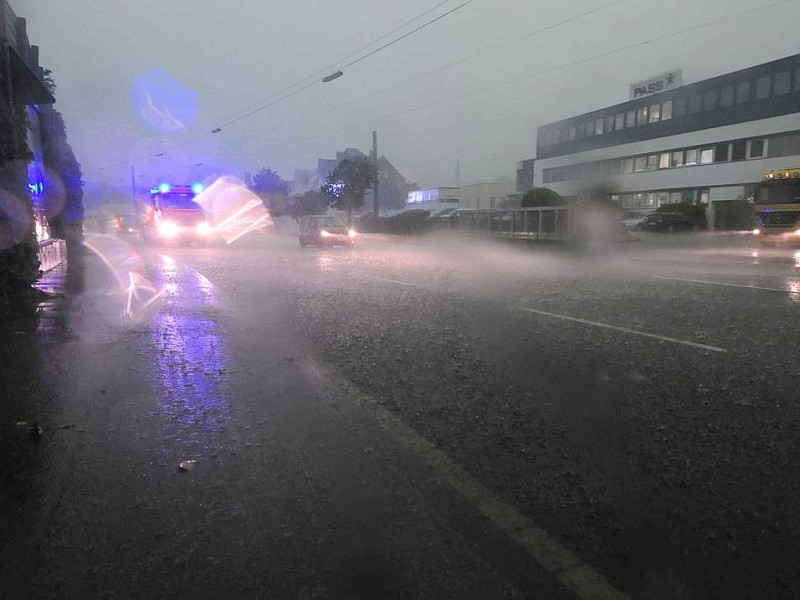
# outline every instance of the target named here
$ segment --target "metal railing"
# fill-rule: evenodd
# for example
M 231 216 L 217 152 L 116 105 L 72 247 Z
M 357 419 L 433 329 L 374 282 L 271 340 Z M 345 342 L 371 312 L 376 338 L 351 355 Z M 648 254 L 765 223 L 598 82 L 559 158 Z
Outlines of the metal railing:
M 448 229 L 487 235 L 492 237 L 525 240 L 537 242 L 565 242 L 572 241 L 574 237 L 574 211 L 568 206 L 551 207 L 486 209 L 460 209 L 448 219 Z

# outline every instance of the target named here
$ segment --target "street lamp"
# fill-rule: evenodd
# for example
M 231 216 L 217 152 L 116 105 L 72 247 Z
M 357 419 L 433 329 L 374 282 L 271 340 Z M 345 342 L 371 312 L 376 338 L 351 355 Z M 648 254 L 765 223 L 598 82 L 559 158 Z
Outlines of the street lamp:
M 339 78 L 339 77 L 343 76 L 343 71 L 339 70 L 323 78 L 322 81 L 323 82 L 327 83 Z

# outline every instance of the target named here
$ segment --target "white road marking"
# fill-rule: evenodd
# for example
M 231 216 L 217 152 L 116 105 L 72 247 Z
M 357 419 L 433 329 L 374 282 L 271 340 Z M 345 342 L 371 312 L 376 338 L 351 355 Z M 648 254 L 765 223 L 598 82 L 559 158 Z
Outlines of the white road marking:
M 663 276 L 653 276 L 654 278 L 661 279 L 694 283 L 723 286 L 729 287 L 744 288 L 758 290 L 788 293 L 789 290 L 777 288 L 764 287 L 740 284 L 729 283 L 694 279 Z
M 388 283 L 391 283 L 404 286 L 414 287 L 418 287 L 418 285 L 414 283 L 406 282 L 398 280 L 391 279 L 372 276 L 366 276 L 367 278 Z
M 303 363 L 305 370 L 324 397 L 343 394 L 373 418 L 397 442 L 426 463 L 464 499 L 499 529 L 505 533 L 546 570 L 556 577 L 581 600 L 629 600 L 629 596 L 615 587 L 601 574 L 553 538 L 533 521 L 494 493 L 449 456 L 392 412 L 378 404 L 373 398 L 363 392 L 354 384 L 326 366 L 311 359 L 305 359 Z
M 718 347 L 694 342 L 666 336 L 644 332 L 632 329 L 565 315 L 530 308 L 521 306 L 514 306 L 516 309 L 535 314 L 579 323 L 596 327 L 608 329 L 625 333 L 692 347 L 717 352 L 726 352 L 728 350 Z

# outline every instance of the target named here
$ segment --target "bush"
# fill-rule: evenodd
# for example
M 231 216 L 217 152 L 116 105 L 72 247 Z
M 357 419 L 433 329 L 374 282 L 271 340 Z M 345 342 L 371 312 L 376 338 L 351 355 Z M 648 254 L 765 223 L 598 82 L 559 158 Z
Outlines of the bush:
M 428 212 L 420 209 L 413 209 L 388 218 L 388 232 L 398 234 L 416 234 L 428 231 L 431 227 L 431 220 Z
M 367 233 L 386 233 L 404 235 L 409 235 L 425 233 L 432 228 L 433 222 L 428 212 L 419 208 L 388 217 L 375 217 L 373 213 L 365 213 L 355 221 L 356 230 Z

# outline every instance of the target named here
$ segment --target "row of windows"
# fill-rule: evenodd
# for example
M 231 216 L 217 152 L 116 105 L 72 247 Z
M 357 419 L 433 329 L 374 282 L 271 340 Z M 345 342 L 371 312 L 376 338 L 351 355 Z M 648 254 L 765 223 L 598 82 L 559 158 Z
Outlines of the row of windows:
M 546 147 L 558 145 L 578 139 L 611 133 L 615 131 L 651 124 L 663 121 L 715 110 L 786 94 L 800 91 L 800 67 L 794 70 L 794 82 L 792 88 L 792 72 L 788 70 L 721 87 L 674 98 L 660 103 L 656 103 L 623 112 L 611 113 L 589 119 L 581 119 L 576 122 L 542 132 L 541 146 Z
M 664 190 L 625 194 L 612 196 L 612 199 L 620 203 L 621 207 L 627 210 L 631 210 L 650 209 L 654 210 L 663 205 L 681 203 L 686 203 L 704 206 L 708 205 L 709 199 L 709 192 L 708 188 L 701 188 L 693 189 L 689 188 L 678 190 Z
M 543 183 L 550 183 L 588 179 L 593 179 L 606 176 L 676 168 L 761 158 L 766 157 L 768 141 L 765 137 L 746 140 L 738 140 L 697 147 L 676 149 L 649 154 L 571 165 L 543 170 Z

